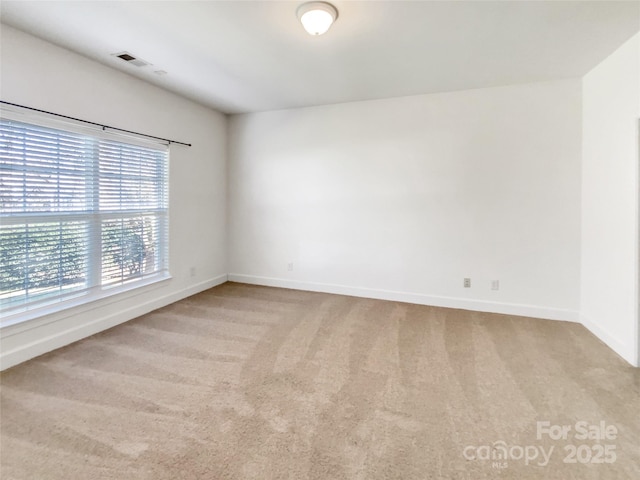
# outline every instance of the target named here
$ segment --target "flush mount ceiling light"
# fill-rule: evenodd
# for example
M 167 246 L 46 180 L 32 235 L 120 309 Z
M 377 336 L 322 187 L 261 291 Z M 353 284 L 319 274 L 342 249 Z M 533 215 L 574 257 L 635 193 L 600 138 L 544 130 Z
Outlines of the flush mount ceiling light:
M 298 18 L 307 32 L 312 35 L 321 35 L 327 32 L 331 25 L 338 18 L 338 11 L 334 6 L 328 3 L 319 1 L 315 1 L 301 4 L 296 11 Z

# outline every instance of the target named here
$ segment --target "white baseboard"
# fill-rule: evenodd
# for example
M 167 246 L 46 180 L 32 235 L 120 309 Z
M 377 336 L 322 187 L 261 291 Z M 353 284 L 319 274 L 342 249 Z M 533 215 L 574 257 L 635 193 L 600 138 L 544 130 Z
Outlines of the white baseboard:
M 238 274 L 224 274 L 173 293 L 62 331 L 51 335 L 39 336 L 37 326 L 28 336 L 37 339 L 0 353 L 0 370 L 5 369 L 110 328 L 200 292 L 229 281 L 250 284 L 319 292 L 451 308 L 582 323 L 590 331 L 630 364 L 636 367 L 640 366 L 638 357 L 633 346 L 623 343 L 584 315 L 579 315 L 577 311 L 536 306 L 426 295 L 423 294 L 310 282 L 278 278 Z M 16 335 L 24 334 L 27 330 L 18 330 Z
M 627 362 L 636 367 L 640 366 L 638 356 L 633 344 L 626 344 L 615 337 L 596 323 L 586 316 L 581 314 L 580 319 L 581 323 L 592 333 Z
M 43 354 L 90 336 L 160 308 L 192 295 L 221 284 L 227 281 L 227 275 L 223 274 L 162 297 L 154 299 L 100 318 L 48 335 L 39 334 L 38 330 L 59 322 L 51 322 L 29 330 L 18 330 L 15 335 L 21 335 L 25 337 L 25 342 L 10 350 L 0 352 L 0 369 L 3 370 Z M 34 338 L 33 342 L 27 339 Z
M 433 306 L 477 311 L 573 322 L 579 322 L 579 312 L 572 310 L 551 308 L 538 306 L 465 299 L 452 297 L 435 296 L 416 293 L 404 292 L 356 287 L 334 284 L 307 282 L 278 278 L 239 274 L 228 274 L 228 280 L 235 282 L 276 287 L 319 292 L 394 301 Z

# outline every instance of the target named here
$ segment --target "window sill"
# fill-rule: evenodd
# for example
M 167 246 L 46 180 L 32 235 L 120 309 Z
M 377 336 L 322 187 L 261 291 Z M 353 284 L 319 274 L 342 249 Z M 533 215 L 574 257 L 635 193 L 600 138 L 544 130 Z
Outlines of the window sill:
M 136 296 L 150 290 L 144 287 L 159 286 L 172 278 L 170 274 L 166 273 L 128 285 L 108 288 L 98 293 L 90 293 L 77 297 L 39 307 L 22 309 L 4 316 L 0 321 L 0 331 L 9 328 L 13 334 L 52 322 L 98 308 L 104 307 L 122 300 Z M 43 319 L 44 316 L 52 319 L 41 322 L 34 322 L 38 319 Z

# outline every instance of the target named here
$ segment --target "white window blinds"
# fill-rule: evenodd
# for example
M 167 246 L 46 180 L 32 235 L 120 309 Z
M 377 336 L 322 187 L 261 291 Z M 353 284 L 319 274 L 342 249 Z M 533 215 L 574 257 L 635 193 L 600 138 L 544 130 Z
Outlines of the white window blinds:
M 23 309 L 83 296 L 93 299 L 108 294 L 117 286 L 130 285 L 165 275 L 168 267 L 168 152 L 162 145 L 144 146 L 2 118 L 0 124 L 0 305 L 4 315 Z

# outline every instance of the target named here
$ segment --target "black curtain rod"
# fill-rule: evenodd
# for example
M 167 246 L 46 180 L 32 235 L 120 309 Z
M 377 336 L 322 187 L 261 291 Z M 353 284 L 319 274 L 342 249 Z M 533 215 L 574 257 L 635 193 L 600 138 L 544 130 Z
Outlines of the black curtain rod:
M 123 129 L 77 118 L 51 112 L 5 101 L 0 100 L 0 103 L 30 110 L 51 115 L 85 123 L 101 127 L 103 130 L 108 129 L 118 131 L 154 139 L 168 142 L 170 145 L 172 143 L 191 147 L 192 144 L 150 135 L 146 134 Z

